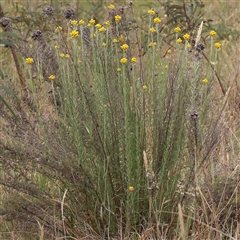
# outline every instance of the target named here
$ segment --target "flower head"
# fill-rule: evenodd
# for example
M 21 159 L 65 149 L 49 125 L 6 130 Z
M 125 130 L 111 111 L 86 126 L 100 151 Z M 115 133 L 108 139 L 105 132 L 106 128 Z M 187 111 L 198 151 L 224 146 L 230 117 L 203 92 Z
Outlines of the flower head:
M 28 64 L 32 64 L 34 62 L 33 58 L 26 58 L 26 63 Z
M 169 55 L 171 53 L 171 49 L 168 49 L 167 52 Z
M 117 72 L 120 72 L 121 70 L 121 68 L 117 68 Z
M 155 28 L 153 27 L 151 29 L 150 27 L 150 31 L 153 33 L 156 33 L 157 32 Z
M 141 87 L 145 90 L 148 88 L 146 87 L 148 86 L 144 85 Z
M 60 53 L 59 56 L 63 58 L 65 57 L 65 54 L 64 53 Z
M 117 43 L 118 41 L 115 37 L 113 40 L 113 43 Z
M 175 29 L 174 27 L 174 31 L 177 33 L 178 33 L 182 30 L 181 29 L 180 27 L 176 27 Z
M 148 46 L 151 47 L 156 46 L 156 42 L 150 42 Z
M 99 29 L 102 27 L 101 24 L 99 24 L 99 23 L 94 26 Z
M 55 49 L 59 49 L 59 46 L 57 45 L 54 46 Z
M 68 58 L 66 59 L 70 58 L 70 55 L 69 54 L 65 54 L 65 58 Z
M 136 63 L 137 60 L 134 56 L 131 60 L 132 63 Z
M 151 15 L 155 15 L 155 11 L 151 9 L 149 11 L 148 9 L 148 14 Z
M 123 42 L 124 40 L 124 39 L 123 35 L 120 35 L 119 40 L 119 42 Z
M 205 78 L 201 81 L 204 83 L 208 83 L 208 80 L 209 79 Z
M 78 21 L 76 20 L 71 20 L 71 24 L 73 25 L 77 25 L 78 23 Z
M 214 44 L 215 48 L 220 49 L 221 45 L 221 43 L 217 42 Z
M 103 48 L 104 47 L 107 45 L 104 41 L 102 44 Z
M 54 30 L 57 31 L 61 31 L 63 29 L 61 28 L 63 27 L 59 26 Z
M 79 19 L 79 25 L 84 25 L 85 23 L 85 21 L 81 19 L 80 21 Z
M 108 9 L 114 9 L 116 7 L 112 4 L 108 6 Z
M 100 29 L 99 27 L 99 32 L 105 32 L 106 30 L 106 28 L 105 27 L 101 27 Z
M 95 20 L 94 19 L 90 19 L 88 23 L 89 26 L 91 26 L 95 24 Z
M 110 21 L 106 21 L 105 24 L 105 25 L 110 26 Z
M 185 40 L 189 40 L 190 36 L 187 32 L 186 34 L 183 35 L 183 37 Z
M 117 22 L 121 20 L 121 16 L 120 15 L 116 15 L 115 17 L 115 21 L 117 21 Z
M 51 75 L 48 77 L 51 81 L 55 80 L 56 76 L 55 78 L 55 75 Z
M 125 64 L 127 63 L 127 58 L 122 58 L 121 60 L 120 58 L 120 63 Z
M 133 186 L 129 186 L 129 188 L 128 188 L 130 192 L 133 192 L 134 191 L 134 187 Z
M 160 18 L 156 17 L 156 19 L 155 17 L 153 21 L 156 25 L 157 24 L 161 22 Z
M 123 44 L 121 47 L 121 49 L 127 51 L 129 47 L 127 44 Z
M 79 36 L 79 32 L 76 30 L 74 30 L 70 32 L 70 35 L 74 38 L 78 37 Z
M 215 36 L 217 33 L 213 30 L 209 32 L 210 37 L 211 36 Z
M 182 43 L 182 39 L 180 38 L 178 38 L 177 41 L 177 43 Z

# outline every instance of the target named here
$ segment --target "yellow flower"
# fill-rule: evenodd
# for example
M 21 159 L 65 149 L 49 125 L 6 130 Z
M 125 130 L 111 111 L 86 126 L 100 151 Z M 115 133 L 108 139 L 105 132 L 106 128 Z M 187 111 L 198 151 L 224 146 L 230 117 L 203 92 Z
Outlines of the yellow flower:
M 71 20 L 71 24 L 73 25 L 77 25 L 78 23 L 78 21 L 76 20 Z
M 182 39 L 180 38 L 178 38 L 177 41 L 177 43 L 182 43 Z
M 214 44 L 215 48 L 220 49 L 221 45 L 222 44 L 218 42 Z
M 120 72 L 121 70 L 121 68 L 117 68 L 117 72 Z
M 167 52 L 168 53 L 170 54 L 171 53 L 171 49 L 168 49 Z
M 95 24 L 95 20 L 94 19 L 90 19 L 88 24 L 90 25 L 88 26 L 91 26 Z
M 99 23 L 94 26 L 99 29 L 102 27 L 101 24 L 99 24 Z
M 181 31 L 181 28 L 180 27 L 176 27 L 175 29 L 174 27 L 174 31 L 177 33 Z
M 59 49 L 59 46 L 57 45 L 54 46 L 55 49 Z
M 104 41 L 102 44 L 103 48 L 104 47 L 107 45 Z
M 134 187 L 133 186 L 129 186 L 129 191 L 132 192 L 134 191 Z
M 81 64 L 83 62 L 80 60 L 78 60 L 78 63 Z
M 26 58 L 26 63 L 28 64 L 32 64 L 34 62 L 33 58 Z
M 63 27 L 59 26 L 54 30 L 59 31 L 63 30 L 62 29 L 62 28 Z
M 210 31 L 209 35 L 211 36 L 215 36 L 217 33 L 213 30 L 211 31 Z
M 150 31 L 153 33 L 157 32 L 155 28 L 153 27 L 149 29 L 151 30 Z
M 125 64 L 127 63 L 127 58 L 122 58 L 120 61 L 120 63 Z
M 191 48 L 191 44 L 189 42 L 187 45 L 188 48 Z
M 90 34 L 90 38 L 92 38 L 96 37 L 96 36 L 95 32 L 94 34 Z
M 64 58 L 62 57 L 65 57 L 65 55 L 66 54 L 62 53 L 61 52 L 60 57 Z
M 100 29 L 99 27 L 99 32 L 105 32 L 106 30 L 106 28 L 105 27 L 101 27 Z
M 150 42 L 149 44 L 149 48 L 150 47 L 156 46 L 156 42 Z
M 69 54 L 65 54 L 65 58 L 68 58 L 66 59 L 70 58 L 70 55 Z
M 115 37 L 113 40 L 113 43 L 117 43 L 118 41 Z
M 105 25 L 110 26 L 110 21 L 106 21 L 105 24 Z
M 119 40 L 119 42 L 123 42 L 124 40 L 124 39 L 123 35 L 120 35 Z
M 85 23 L 85 21 L 81 19 L 79 22 L 80 25 L 84 25 Z
M 156 17 L 156 19 L 155 17 L 153 21 L 156 25 L 157 24 L 161 22 L 160 18 Z
M 205 78 L 201 81 L 204 83 L 208 83 L 208 80 L 209 79 Z
M 144 84 L 142 88 L 145 90 L 147 89 L 147 86 L 145 85 Z
M 53 81 L 53 79 L 54 81 L 56 77 L 55 76 L 55 75 L 51 75 L 50 74 L 49 79 Z
M 122 50 L 128 50 L 129 46 L 127 44 L 123 44 L 121 47 Z
M 132 63 L 136 63 L 137 60 L 134 56 L 131 60 Z
M 114 9 L 116 7 L 112 4 L 108 6 L 108 9 Z
M 183 37 L 185 40 L 189 40 L 190 36 L 187 32 L 186 34 L 183 35 Z
M 151 9 L 149 11 L 148 9 L 148 14 L 151 15 L 155 15 L 155 11 Z
M 79 32 L 76 30 L 74 30 L 70 32 L 70 35 L 74 38 L 78 37 L 79 36 Z
M 121 16 L 120 15 L 116 15 L 115 17 L 115 21 L 117 21 L 117 22 L 121 20 Z

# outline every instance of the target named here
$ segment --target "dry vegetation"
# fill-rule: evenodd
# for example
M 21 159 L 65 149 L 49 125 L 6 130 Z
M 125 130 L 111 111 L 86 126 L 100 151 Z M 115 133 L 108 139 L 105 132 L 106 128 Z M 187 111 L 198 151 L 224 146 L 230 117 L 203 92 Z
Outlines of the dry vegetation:
M 0 25 L 2 30 L 0 37 L 1 71 L 3 75 L 0 82 L 0 239 L 150 239 L 240 239 L 239 167 L 240 161 L 239 121 L 240 107 L 239 60 L 239 34 L 240 10 L 238 1 L 224 2 L 218 1 L 204 2 L 205 6 L 199 1 L 168 1 L 163 3 L 156 1 L 147 3 L 140 1 L 133 4 L 122 1 L 107 3 L 100 1 L 90 1 L 83 4 L 79 1 L 51 2 L 43 4 L 39 1 L 23 1 L 19 4 L 8 1 L 1 5 Z

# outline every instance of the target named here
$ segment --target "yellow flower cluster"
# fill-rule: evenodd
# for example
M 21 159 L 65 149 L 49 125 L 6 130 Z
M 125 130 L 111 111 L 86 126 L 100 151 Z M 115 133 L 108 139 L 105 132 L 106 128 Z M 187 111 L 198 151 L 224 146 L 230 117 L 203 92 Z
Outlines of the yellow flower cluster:
M 123 44 L 121 47 L 121 49 L 127 51 L 129 47 L 127 44 Z
M 145 85 L 143 85 L 143 89 L 146 90 L 147 88 L 147 86 Z
M 26 58 L 26 63 L 28 64 L 32 64 L 34 62 L 33 58 Z
M 129 191 L 132 192 L 134 191 L 134 187 L 133 186 L 129 186 Z
M 182 43 L 182 39 L 180 38 L 178 38 L 177 41 L 177 43 Z
M 209 35 L 211 36 L 215 36 L 217 33 L 213 30 L 211 31 L 210 31 Z
M 201 81 L 206 84 L 207 82 L 208 84 L 208 79 L 206 78 L 205 78 Z
M 105 32 L 106 30 L 106 28 L 105 27 L 101 27 L 100 29 L 99 27 L 99 32 Z
M 70 55 L 68 54 L 60 53 L 59 56 L 63 58 L 65 57 L 66 58 L 70 58 Z
M 116 7 L 112 4 L 108 6 L 108 9 L 114 9 Z
M 155 15 L 155 11 L 151 9 L 148 11 L 149 16 L 150 15 Z
M 105 24 L 105 25 L 110 26 L 110 21 L 106 21 Z
M 71 20 L 71 24 L 73 25 L 77 25 L 78 23 L 78 21 L 76 20 Z
M 190 39 L 190 35 L 187 33 L 183 35 L 183 37 L 185 40 L 189 40 Z
M 115 17 L 115 21 L 118 22 L 121 20 L 121 16 L 120 15 L 116 15 Z
M 153 27 L 151 29 L 150 27 L 150 31 L 153 33 L 156 33 L 157 32 L 155 28 Z
M 94 19 L 90 19 L 88 23 L 88 26 L 93 26 L 95 24 L 95 20 Z
M 157 24 L 161 22 L 160 18 L 156 17 L 156 19 L 155 17 L 153 21 L 156 25 Z
M 127 58 L 122 58 L 121 60 L 120 58 L 120 63 L 125 64 L 127 63 Z
M 85 21 L 81 19 L 80 21 L 79 19 L 79 25 L 84 25 L 85 23 Z
M 55 75 L 50 75 L 49 78 L 51 81 L 55 80 L 56 76 L 55 78 Z
M 174 27 L 174 32 L 178 33 L 182 30 L 181 29 L 180 27 L 176 27 L 175 29 Z
M 137 60 L 134 56 L 131 60 L 132 63 L 136 63 Z
M 151 47 L 156 46 L 156 42 L 150 42 L 148 46 Z
M 79 32 L 76 30 L 74 30 L 70 32 L 70 35 L 74 38 L 78 37 L 79 36 Z
M 59 26 L 54 30 L 57 31 L 61 31 L 63 29 L 61 28 L 63 27 Z
M 214 44 L 215 48 L 220 49 L 221 47 L 221 43 L 217 42 Z

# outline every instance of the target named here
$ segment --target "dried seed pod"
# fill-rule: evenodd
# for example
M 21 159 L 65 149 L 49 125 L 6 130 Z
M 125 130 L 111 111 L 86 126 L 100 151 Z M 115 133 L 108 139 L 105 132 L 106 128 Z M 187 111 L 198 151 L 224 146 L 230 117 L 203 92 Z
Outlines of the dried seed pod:
M 53 15 L 53 7 L 49 5 L 45 7 L 44 6 L 43 11 L 46 15 L 51 16 Z
M 75 11 L 74 10 L 70 8 L 70 9 L 63 10 L 65 11 L 63 12 L 66 19 L 74 20 L 75 18 Z

